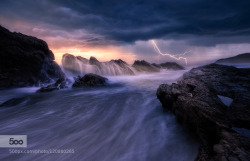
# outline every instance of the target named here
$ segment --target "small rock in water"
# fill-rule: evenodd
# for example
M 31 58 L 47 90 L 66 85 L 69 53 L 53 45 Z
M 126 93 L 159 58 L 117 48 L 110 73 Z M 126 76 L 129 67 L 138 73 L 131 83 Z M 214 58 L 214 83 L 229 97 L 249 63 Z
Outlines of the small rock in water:
M 54 84 L 51 84 L 45 87 L 41 87 L 37 92 L 48 92 L 61 89 L 66 88 L 68 88 L 69 80 L 64 78 L 62 78 L 58 79 Z
M 75 80 L 75 81 L 72 87 L 81 87 L 92 86 L 105 85 L 107 80 L 108 80 L 107 78 L 94 74 L 90 73 L 88 74 L 87 74 L 82 77 L 78 76 Z

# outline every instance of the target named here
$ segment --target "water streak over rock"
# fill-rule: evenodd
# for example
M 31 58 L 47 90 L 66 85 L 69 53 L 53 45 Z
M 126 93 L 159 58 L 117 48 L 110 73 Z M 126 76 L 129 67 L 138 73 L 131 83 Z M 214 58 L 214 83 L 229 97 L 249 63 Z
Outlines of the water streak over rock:
M 132 66 L 134 68 L 139 72 L 160 72 L 160 70 L 156 67 L 147 62 L 148 61 L 143 60 L 139 61 L 141 60 L 136 60 Z
M 127 63 L 120 59 L 118 60 L 112 60 L 108 62 L 100 62 L 94 57 L 90 57 L 90 59 L 89 60 L 80 56 L 78 56 L 76 57 L 70 54 L 65 54 L 63 55 L 62 64 L 64 69 L 66 73 L 73 75 L 76 75 L 88 73 L 93 73 L 101 75 L 133 75 L 135 74 L 133 70 Z

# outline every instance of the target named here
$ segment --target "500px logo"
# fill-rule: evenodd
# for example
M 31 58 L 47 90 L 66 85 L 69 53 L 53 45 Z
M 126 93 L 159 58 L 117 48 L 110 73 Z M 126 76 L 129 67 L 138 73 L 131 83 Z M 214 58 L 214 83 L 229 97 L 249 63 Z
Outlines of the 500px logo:
M 27 135 L 0 135 L 0 147 L 5 148 L 14 148 L 23 147 L 27 147 Z
M 23 144 L 23 140 L 14 140 L 14 138 L 10 138 L 9 140 L 9 144 L 12 145 L 19 145 L 17 144 L 22 145 Z

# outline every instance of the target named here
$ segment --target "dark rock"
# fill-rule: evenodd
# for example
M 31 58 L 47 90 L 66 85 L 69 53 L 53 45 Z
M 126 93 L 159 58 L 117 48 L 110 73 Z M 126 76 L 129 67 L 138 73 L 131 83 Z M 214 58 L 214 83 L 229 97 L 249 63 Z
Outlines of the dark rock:
M 15 106 L 29 100 L 29 98 L 27 97 L 21 97 L 17 98 L 13 98 L 1 104 L 0 103 L 0 107 L 8 107 Z
M 152 65 L 156 67 L 161 69 L 176 70 L 182 70 L 186 69 L 182 66 L 174 62 L 164 62 L 166 63 L 157 64 L 153 63 Z
M 63 78 L 61 78 L 56 81 L 56 82 L 45 87 L 41 87 L 37 92 L 48 92 L 61 89 L 65 88 L 69 88 L 68 87 L 70 83 L 70 80 Z
M 210 64 L 202 67 L 195 68 L 184 74 L 182 79 L 171 85 L 164 84 L 160 85 L 157 91 L 157 96 L 164 108 L 171 110 L 176 116 L 179 122 L 180 122 L 190 129 L 194 130 L 200 138 L 200 144 L 199 153 L 196 160 L 219 160 L 223 158 L 229 159 L 231 156 L 240 160 L 240 153 L 236 152 L 235 149 L 240 149 L 249 159 L 250 155 L 250 147 L 249 145 L 250 139 L 240 135 L 233 130 L 232 131 L 232 126 L 250 128 L 250 74 L 250 69 L 238 69 L 233 67 L 214 64 Z M 228 107 L 222 103 L 218 95 L 232 98 L 233 100 L 232 104 Z
M 75 81 L 72 87 L 79 87 L 94 86 L 101 86 L 106 84 L 107 79 L 108 80 L 107 78 L 94 74 L 90 73 L 88 74 L 87 74 L 82 77 L 78 76 L 75 80 Z
M 33 85 L 37 85 L 40 83 L 49 83 L 52 79 L 56 79 L 64 77 L 64 75 L 60 68 L 54 61 L 54 56 L 51 50 L 50 51 L 46 42 L 37 38 L 21 34 L 22 33 L 11 32 L 1 26 L 0 27 L 0 87 L 28 86 Z
M 139 61 L 140 60 L 136 60 L 132 66 L 133 68 L 140 72 L 160 72 L 160 70 L 154 66 L 147 62 L 143 60 Z
M 228 64 L 234 63 L 232 64 L 237 63 L 250 63 L 250 53 L 243 53 L 245 54 L 240 54 L 236 56 L 228 58 L 222 59 L 217 60 L 216 63 L 220 64 L 224 64 L 225 62 L 225 64 L 230 63 Z

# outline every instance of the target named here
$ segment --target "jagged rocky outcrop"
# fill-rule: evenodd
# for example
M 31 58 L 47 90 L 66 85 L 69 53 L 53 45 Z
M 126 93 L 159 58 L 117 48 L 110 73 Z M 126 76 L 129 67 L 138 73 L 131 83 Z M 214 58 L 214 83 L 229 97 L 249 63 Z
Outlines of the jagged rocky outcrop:
M 112 60 L 108 62 L 112 66 L 117 70 L 114 71 L 118 74 L 115 75 L 119 75 L 119 73 L 125 73 L 127 75 L 135 75 L 134 70 L 124 61 L 120 59 L 116 60 Z
M 62 65 L 64 69 L 64 71 L 68 74 L 76 75 L 80 73 L 81 74 L 82 69 L 85 68 L 86 68 L 86 64 L 88 64 L 88 59 L 84 58 L 80 56 L 75 57 L 74 55 L 68 54 L 64 54 L 62 58 Z
M 221 64 L 225 64 L 229 63 L 229 64 L 233 63 L 231 64 L 237 63 L 235 64 L 246 63 L 250 63 L 250 53 L 246 53 L 242 54 L 239 54 L 239 55 L 228 58 L 222 59 L 217 60 L 216 63 Z
M 99 66 L 101 66 L 101 62 L 98 61 L 95 57 L 91 56 L 89 60 L 89 64 Z
M 74 55 L 69 54 L 65 54 L 63 55 L 62 64 L 64 69 L 66 73 L 69 73 L 73 75 L 76 75 L 88 73 L 93 73 L 101 75 L 133 75 L 135 74 L 132 68 L 124 61 L 120 59 L 118 60 L 112 60 L 108 62 L 102 62 L 98 61 L 95 57 L 91 56 L 89 60 L 80 56 L 75 57 Z
M 40 83 L 47 83 L 51 82 L 51 80 L 60 78 L 64 77 L 64 75 L 60 68 L 54 61 L 54 56 L 51 50 L 49 50 L 47 43 L 44 41 L 31 36 L 28 36 L 20 33 L 12 32 L 8 30 L 1 26 L 0 27 L 0 87 L 7 87 L 22 86 L 37 85 Z
M 160 72 L 159 68 L 156 67 L 144 60 L 136 60 L 132 66 L 133 68 L 139 72 Z
M 184 67 L 174 62 L 169 62 L 158 64 L 151 64 L 143 60 L 139 61 L 140 60 L 136 60 L 132 66 L 131 66 L 124 61 L 120 59 L 116 60 L 112 60 L 108 62 L 102 62 L 98 61 L 95 57 L 91 56 L 89 60 L 80 56 L 76 56 L 69 54 L 64 54 L 62 59 L 62 63 L 64 70 L 67 74 L 76 75 L 88 73 L 93 73 L 101 75 L 135 75 L 135 73 L 146 72 L 160 72 L 161 69 L 176 70 L 182 70 L 185 68 Z
M 213 161 L 217 160 L 228 161 L 234 160 L 237 161 L 247 161 L 250 157 L 250 139 L 238 133 L 231 128 L 236 127 L 250 129 L 250 69 L 239 69 L 232 67 L 215 64 L 211 64 L 201 67 L 195 68 L 184 74 L 182 79 L 172 85 L 164 84 L 160 85 L 157 91 L 157 96 L 163 107 L 172 111 L 180 122 L 190 129 L 194 130 L 199 137 L 200 141 L 199 153 L 196 160 Z M 218 95 L 234 99 L 230 105 L 225 105 Z
M 153 63 L 152 65 L 156 67 L 157 68 L 161 69 L 176 70 L 182 70 L 186 69 L 182 66 L 174 62 L 164 62 L 166 63 L 157 64 Z
M 87 74 L 82 77 L 78 76 L 79 77 L 75 78 L 75 82 L 73 83 L 72 87 L 80 87 L 95 86 L 102 86 L 106 84 L 106 82 L 108 79 L 104 77 L 91 73 L 90 73 L 88 74 Z

